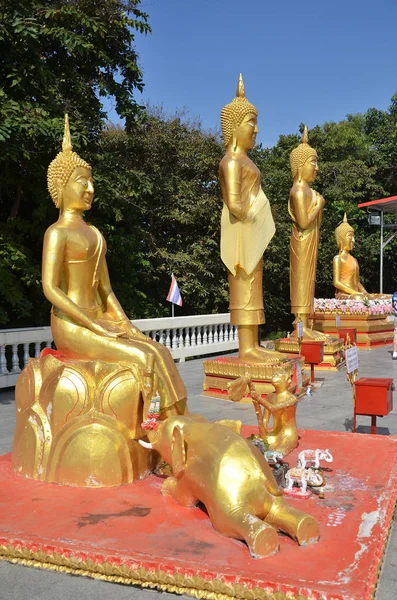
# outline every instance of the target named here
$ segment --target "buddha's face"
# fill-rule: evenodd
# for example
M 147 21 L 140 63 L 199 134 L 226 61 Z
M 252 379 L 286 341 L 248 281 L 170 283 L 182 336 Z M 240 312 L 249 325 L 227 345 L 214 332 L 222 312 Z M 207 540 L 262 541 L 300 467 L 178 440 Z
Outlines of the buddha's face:
M 354 232 L 352 231 L 348 231 L 345 236 L 342 242 L 342 249 L 344 250 L 351 251 L 354 247 L 355 241 Z
M 235 128 L 234 135 L 237 147 L 244 151 L 252 149 L 255 144 L 256 138 L 258 132 L 257 117 L 254 113 L 248 113 L 244 118 L 239 126 Z
M 63 210 L 73 210 L 81 212 L 88 210 L 91 208 L 94 192 L 93 180 L 91 170 L 84 167 L 76 167 L 70 176 L 65 186 L 62 191 L 62 206 Z
M 300 169 L 300 178 L 307 182 L 311 182 L 315 180 L 318 170 L 318 160 L 316 156 L 310 156 L 306 161 Z

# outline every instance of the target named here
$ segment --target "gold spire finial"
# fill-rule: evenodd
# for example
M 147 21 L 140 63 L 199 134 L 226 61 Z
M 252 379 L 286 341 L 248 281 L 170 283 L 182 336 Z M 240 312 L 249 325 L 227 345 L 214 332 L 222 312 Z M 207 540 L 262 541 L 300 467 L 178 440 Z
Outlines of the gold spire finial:
M 69 124 L 69 118 L 67 113 L 65 113 L 65 120 L 64 135 L 62 145 L 62 152 L 63 152 L 67 153 L 72 151 L 72 147 L 71 140 Z
M 347 220 L 347 216 L 345 211 L 344 215 L 342 223 L 343 221 L 343 223 L 347 223 L 348 222 Z
M 301 142 L 304 144 L 308 144 L 308 129 L 306 124 L 304 127 L 304 129 L 302 135 Z
M 236 92 L 236 97 L 239 98 L 244 98 L 245 96 L 245 88 L 243 80 L 242 73 L 240 73 L 239 76 Z

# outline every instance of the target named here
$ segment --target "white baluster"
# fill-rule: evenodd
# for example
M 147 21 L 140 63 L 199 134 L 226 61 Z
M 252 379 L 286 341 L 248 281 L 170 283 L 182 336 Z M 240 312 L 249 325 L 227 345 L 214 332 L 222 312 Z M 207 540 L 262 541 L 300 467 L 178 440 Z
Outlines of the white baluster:
M 208 327 L 206 324 L 203 328 L 203 345 L 208 345 Z
M 215 345 L 217 342 L 218 344 L 219 338 L 218 326 L 216 324 L 214 327 L 214 341 Z
M 0 374 L 4 374 L 8 373 L 7 366 L 7 364 L 5 352 L 5 345 L 2 345 L 0 348 Z
M 178 333 L 178 348 L 182 348 L 183 346 L 184 341 L 183 338 L 183 330 L 179 328 L 177 331 Z
M 222 324 L 220 326 L 220 341 L 223 342 L 225 341 L 225 326 L 226 325 Z
M 37 358 L 38 358 L 39 355 L 41 350 L 41 344 L 38 342 L 37 341 L 34 345 L 34 357 Z
M 164 345 L 165 338 L 164 331 L 165 330 L 159 330 L 158 333 L 159 336 L 159 340 L 158 340 L 160 344 Z
M 12 367 L 11 372 L 15 373 L 20 372 L 19 362 L 18 351 L 18 345 L 13 343 L 12 348 Z
M 233 341 L 239 340 L 238 339 L 238 327 L 234 325 L 233 326 Z
M 46 341 L 45 344 L 46 347 L 50 349 L 52 348 L 52 342 L 50 341 Z
M 191 329 L 192 328 L 188 327 L 184 329 L 185 335 L 185 341 L 184 346 L 186 347 L 190 347 L 192 346 L 191 339 Z
M 212 345 L 214 341 L 214 336 L 213 327 L 211 324 L 209 327 L 209 335 L 208 342 L 211 346 Z
M 166 331 L 165 345 L 167 348 L 171 348 L 171 344 L 170 331 L 168 328 Z
M 28 365 L 29 355 L 29 345 L 28 343 L 24 343 L 23 346 L 24 350 L 23 359 L 23 366 L 26 367 L 27 363 Z
M 197 346 L 197 327 L 192 327 L 191 330 L 191 346 L 193 347 Z

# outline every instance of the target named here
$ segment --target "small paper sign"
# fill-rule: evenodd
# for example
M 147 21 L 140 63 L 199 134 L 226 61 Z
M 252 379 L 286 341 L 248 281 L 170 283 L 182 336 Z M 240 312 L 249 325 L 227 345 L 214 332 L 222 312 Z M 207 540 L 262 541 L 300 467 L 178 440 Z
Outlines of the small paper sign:
M 302 371 L 300 362 L 297 361 L 296 364 L 296 369 L 297 383 L 297 387 L 299 390 L 302 389 Z
M 347 349 L 345 353 L 346 364 L 347 372 L 348 374 L 354 372 L 352 371 L 358 370 L 359 364 L 358 355 L 358 351 L 356 346 L 352 346 L 352 347 Z
M 337 328 L 341 327 L 340 326 L 340 315 L 336 315 L 335 320 L 336 329 Z
M 297 326 L 297 334 L 298 338 L 303 338 L 303 321 L 298 321 Z

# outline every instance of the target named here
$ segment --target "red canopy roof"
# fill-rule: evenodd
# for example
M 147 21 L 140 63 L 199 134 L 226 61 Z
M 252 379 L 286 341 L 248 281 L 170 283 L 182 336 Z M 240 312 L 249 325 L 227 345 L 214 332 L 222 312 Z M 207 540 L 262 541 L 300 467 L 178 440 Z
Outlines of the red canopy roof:
M 376 210 L 392 213 L 397 213 L 397 196 L 393 196 L 386 198 L 380 199 L 358 204 L 358 208 L 364 208 Z

